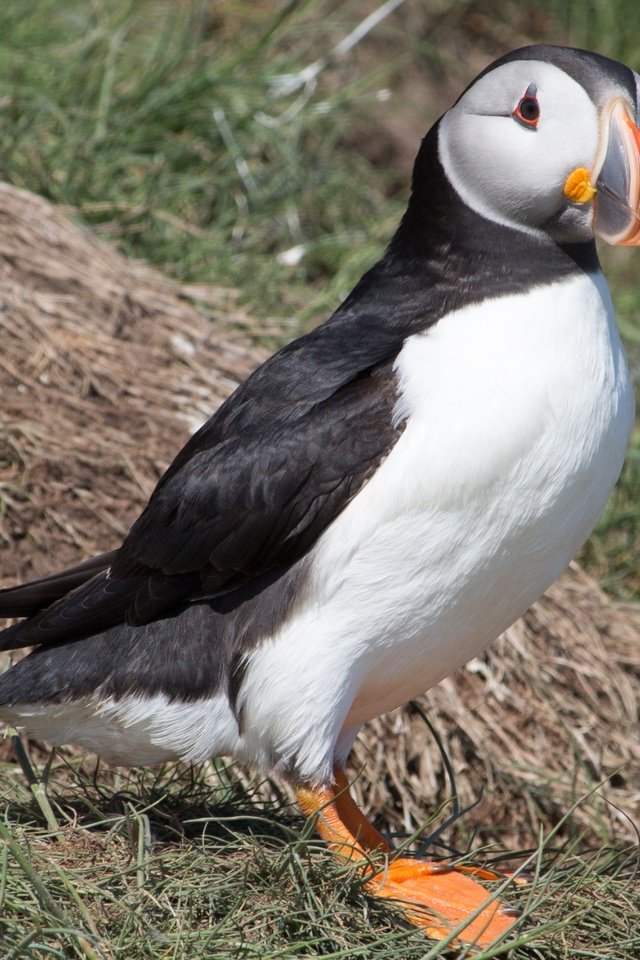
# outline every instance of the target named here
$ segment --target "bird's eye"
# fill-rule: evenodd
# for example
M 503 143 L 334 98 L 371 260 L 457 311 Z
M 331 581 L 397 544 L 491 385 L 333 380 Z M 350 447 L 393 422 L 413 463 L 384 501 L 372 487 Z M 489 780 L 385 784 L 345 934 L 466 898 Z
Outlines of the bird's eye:
M 530 129 L 536 129 L 540 115 L 540 106 L 536 94 L 536 88 L 534 84 L 530 84 L 514 111 L 513 116 L 520 123 Z

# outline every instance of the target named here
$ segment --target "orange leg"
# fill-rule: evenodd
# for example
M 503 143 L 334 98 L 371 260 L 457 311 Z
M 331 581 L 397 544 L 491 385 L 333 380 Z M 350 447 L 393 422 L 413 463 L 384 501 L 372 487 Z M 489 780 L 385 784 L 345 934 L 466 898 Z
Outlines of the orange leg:
M 408 920 L 425 928 L 426 935 L 441 940 L 473 914 L 477 913 L 456 938 L 460 942 L 484 947 L 492 944 L 509 930 L 519 913 L 504 907 L 495 900 L 487 905 L 488 891 L 470 876 L 445 864 L 404 857 L 393 857 L 392 849 L 385 839 L 365 817 L 356 805 L 349 792 L 347 779 L 342 769 L 335 771 L 336 786 L 314 790 L 303 786 L 297 790 L 298 801 L 305 815 L 318 817 L 317 830 L 336 855 L 343 859 L 368 861 L 364 869 L 371 876 L 366 885 L 373 895 L 403 901 Z M 386 869 L 381 872 L 370 863 L 371 857 L 380 854 L 387 855 Z

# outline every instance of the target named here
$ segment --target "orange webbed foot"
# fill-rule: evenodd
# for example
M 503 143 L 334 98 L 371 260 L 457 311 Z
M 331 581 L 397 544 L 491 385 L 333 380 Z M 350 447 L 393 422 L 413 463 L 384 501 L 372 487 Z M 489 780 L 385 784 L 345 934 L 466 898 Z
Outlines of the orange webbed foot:
M 342 770 L 335 770 L 336 785 L 318 790 L 304 787 L 298 790 L 298 802 L 308 816 L 317 815 L 317 830 L 336 855 L 345 860 L 362 861 L 368 892 L 375 896 L 396 900 L 401 904 L 411 922 L 424 928 L 427 935 L 435 939 L 443 939 L 464 925 L 454 938 L 458 942 L 486 948 L 509 932 L 520 912 L 503 906 L 472 875 L 488 879 L 497 879 L 496 875 L 475 867 L 454 867 L 445 863 L 395 856 L 388 842 L 364 816 L 351 797 L 347 778 Z M 386 860 L 380 869 L 380 855 Z
M 398 858 L 390 862 L 387 869 L 370 880 L 366 885 L 373 895 L 401 901 L 410 921 L 424 928 L 427 935 L 435 939 L 443 939 L 458 927 L 465 924 L 455 939 L 484 947 L 492 944 L 510 930 L 520 912 L 506 908 L 496 900 L 490 900 L 490 892 L 473 878 L 446 864 L 408 858 Z

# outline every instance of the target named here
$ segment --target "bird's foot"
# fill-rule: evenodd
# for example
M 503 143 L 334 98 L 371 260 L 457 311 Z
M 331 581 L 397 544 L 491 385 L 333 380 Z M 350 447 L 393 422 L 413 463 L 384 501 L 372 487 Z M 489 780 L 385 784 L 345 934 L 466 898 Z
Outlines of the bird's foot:
M 473 876 L 494 880 L 500 876 L 481 868 L 452 865 L 440 862 L 396 856 L 386 839 L 364 816 L 351 797 L 347 778 L 342 770 L 335 770 L 336 785 L 322 789 L 299 788 L 297 801 L 308 816 L 316 815 L 318 832 L 338 857 L 362 862 L 367 888 L 372 895 L 395 900 L 402 904 L 409 921 L 424 928 L 427 935 L 435 939 L 444 939 L 460 926 L 455 938 L 455 942 L 483 947 L 491 945 L 511 929 L 520 912 L 503 906 Z M 380 855 L 385 857 L 384 866 L 380 869 Z
M 380 871 L 367 882 L 368 891 L 376 896 L 392 899 L 401 902 L 410 921 L 424 928 L 427 935 L 435 939 L 443 939 L 461 926 L 455 940 L 480 947 L 488 946 L 509 932 L 520 912 L 504 906 L 496 900 L 491 900 L 487 889 L 466 873 L 446 863 L 399 857 L 390 861 L 385 869 Z

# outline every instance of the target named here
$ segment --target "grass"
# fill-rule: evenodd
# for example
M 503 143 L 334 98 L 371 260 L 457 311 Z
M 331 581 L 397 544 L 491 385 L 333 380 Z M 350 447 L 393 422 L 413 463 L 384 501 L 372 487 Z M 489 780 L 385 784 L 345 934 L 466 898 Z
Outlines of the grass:
M 4 177 L 72 208 L 86 222 L 131 254 L 167 268 L 179 277 L 238 286 L 262 314 L 274 312 L 283 317 L 301 306 L 301 284 L 333 276 L 329 290 L 316 285 L 313 311 L 338 297 L 376 256 L 394 214 L 377 215 L 381 193 L 379 174 L 354 155 L 346 167 L 336 163 L 337 148 L 359 112 L 371 107 L 388 71 L 379 70 L 364 78 L 339 70 L 326 84 L 322 75 L 314 82 L 277 96 L 277 81 L 317 60 L 318 48 L 328 54 L 340 27 L 335 9 L 326 23 L 304 17 L 306 4 L 284 3 L 276 17 L 272 4 L 228 3 L 220 26 L 213 4 L 160 2 L 96 4 L 43 1 L 4 4 L 0 13 L 0 95 L 4 118 L 0 165 Z M 299 270 L 274 261 L 274 256 L 301 245 L 305 254 Z M 293 281 L 296 299 L 288 296 Z
M 56 761 L 50 774 L 49 794 L 60 828 L 52 832 L 34 810 L 27 788 L 8 764 L 0 770 L 0 780 L 8 802 L 0 830 L 4 844 L 0 862 L 0 939 L 7 958 L 82 957 L 140 958 L 265 958 L 302 957 L 363 958 L 460 956 L 460 952 L 432 944 L 394 912 L 366 895 L 356 869 L 336 862 L 295 812 L 282 803 L 268 804 L 259 793 L 237 783 L 233 769 L 206 764 L 197 771 L 168 766 L 159 773 L 107 774 L 94 780 L 77 762 Z M 635 956 L 640 943 L 640 890 L 634 880 L 638 865 L 638 850 L 606 849 L 580 854 L 576 841 L 554 848 L 553 837 L 546 837 L 529 856 L 534 876 L 529 886 L 508 889 L 502 898 L 523 908 L 526 916 L 510 941 L 513 960 Z M 504 946 L 481 952 L 483 958 L 504 955 Z
M 0 174 L 9 181 L 49 197 L 131 256 L 143 258 L 182 279 L 237 287 L 255 315 L 276 322 L 286 340 L 328 313 L 384 248 L 406 200 L 409 167 L 396 139 L 398 122 L 411 127 L 415 140 L 474 71 L 464 58 L 471 48 L 481 60 L 532 37 L 593 47 L 638 66 L 640 39 L 634 0 L 547 1 L 524 13 L 516 2 L 503 4 L 499 16 L 489 2 L 409 3 L 341 59 L 332 52 L 376 3 L 289 2 L 130 0 L 6 0 L 0 7 Z M 209 764 L 197 772 L 174 769 L 154 774 L 102 775 L 93 782 L 80 767 L 55 762 L 49 791 L 60 829 L 51 832 L 14 764 L 0 766 L 0 794 L 8 800 L 0 826 L 0 945 L 10 960 L 80 957 L 137 960 L 319 956 L 339 958 L 436 957 L 444 951 L 367 896 L 354 869 L 335 864 L 296 813 Z M 584 853 L 579 836 L 555 850 L 553 838 L 542 838 L 533 861 L 543 867 L 531 888 L 508 892 L 508 899 L 522 902 L 532 917 L 513 950 L 513 960 L 585 958 L 632 960 L 640 954 L 640 910 L 635 851 L 606 848 Z M 614 595 L 640 598 L 640 437 L 636 435 L 620 486 L 584 556 L 589 566 Z M 640 371 L 638 260 L 615 252 L 606 258 L 635 373 Z M 313 78 L 301 71 L 322 61 Z M 422 88 L 445 92 L 420 99 Z

